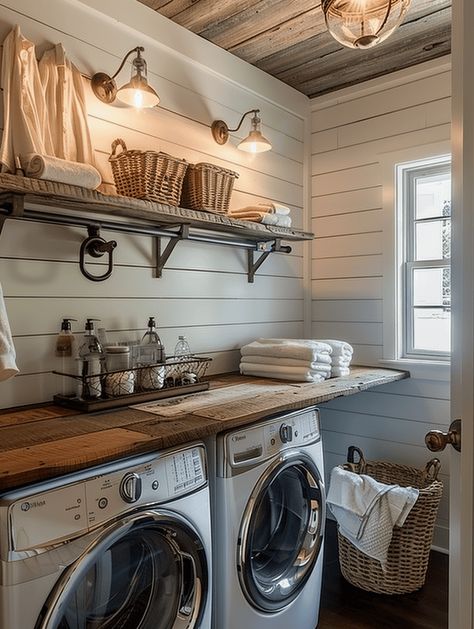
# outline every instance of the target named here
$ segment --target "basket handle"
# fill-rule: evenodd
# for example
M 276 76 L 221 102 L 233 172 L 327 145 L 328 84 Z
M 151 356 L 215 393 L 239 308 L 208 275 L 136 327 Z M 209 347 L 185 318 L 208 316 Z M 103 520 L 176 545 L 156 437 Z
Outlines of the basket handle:
M 438 479 L 438 475 L 441 467 L 441 463 L 439 459 L 434 458 L 427 462 L 424 471 L 424 477 L 428 480 L 435 481 Z
M 114 140 L 111 146 L 111 153 L 109 157 L 109 161 L 113 159 L 116 159 L 119 155 L 127 150 L 127 148 L 124 140 L 120 138 L 116 138 L 118 139 Z M 116 150 L 119 145 L 122 149 L 118 155 L 116 152 Z
M 355 471 L 362 474 L 366 466 L 366 461 L 363 453 L 361 449 L 355 446 L 350 446 L 348 449 L 347 458 L 347 462 L 346 467 L 352 471 Z M 355 454 L 357 454 L 359 458 L 358 462 L 355 461 Z

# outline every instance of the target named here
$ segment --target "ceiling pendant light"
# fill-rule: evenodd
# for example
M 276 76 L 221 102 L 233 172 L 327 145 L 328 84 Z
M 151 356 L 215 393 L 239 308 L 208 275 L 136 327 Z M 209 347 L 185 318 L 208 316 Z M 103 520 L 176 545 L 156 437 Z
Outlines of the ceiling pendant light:
M 411 0 L 322 0 L 322 8 L 328 30 L 337 41 L 347 47 L 363 49 L 372 47 L 389 37 L 402 21 L 408 10 Z

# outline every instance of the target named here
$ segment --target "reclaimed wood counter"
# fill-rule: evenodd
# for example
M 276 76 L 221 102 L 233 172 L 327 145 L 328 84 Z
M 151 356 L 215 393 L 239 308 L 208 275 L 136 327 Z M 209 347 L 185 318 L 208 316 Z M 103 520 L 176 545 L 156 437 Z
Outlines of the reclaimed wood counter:
M 188 396 L 156 401 L 152 412 L 129 408 L 90 414 L 82 414 L 50 404 L 41 406 L 0 411 L 0 491 L 6 490 L 132 455 L 159 450 L 208 437 L 227 429 L 243 426 L 277 413 L 299 409 L 323 403 L 340 396 L 345 396 L 408 377 L 408 372 L 364 367 L 352 367 L 350 376 L 335 378 L 317 384 L 297 383 L 229 374 L 212 378 L 210 390 Z

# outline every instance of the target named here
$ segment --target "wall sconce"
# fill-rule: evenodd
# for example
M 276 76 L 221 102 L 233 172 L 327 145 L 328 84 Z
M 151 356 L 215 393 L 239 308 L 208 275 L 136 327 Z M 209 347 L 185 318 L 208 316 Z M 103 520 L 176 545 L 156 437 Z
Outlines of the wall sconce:
M 322 0 L 322 7 L 327 27 L 331 35 L 339 42 L 346 47 L 364 49 L 374 46 L 389 37 L 402 21 L 409 8 L 411 0 Z
M 108 104 L 112 103 L 116 98 L 124 103 L 138 108 L 153 107 L 159 104 L 160 98 L 154 89 L 148 84 L 147 77 L 147 65 L 145 60 L 140 54 L 145 51 L 143 47 L 136 47 L 127 53 L 121 63 L 116 73 L 112 77 L 102 72 L 94 74 L 91 80 L 91 86 L 94 93 L 99 100 Z M 134 52 L 136 55 L 132 62 L 131 77 L 130 81 L 117 90 L 117 86 L 114 79 L 122 69 L 127 60 Z
M 225 144 L 229 137 L 229 133 L 238 131 L 247 115 L 253 114 L 251 121 L 251 129 L 249 135 L 239 143 L 237 148 L 244 151 L 252 153 L 257 153 L 267 151 L 272 149 L 272 145 L 262 134 L 260 128 L 261 120 L 258 115 L 260 111 L 258 108 L 254 110 L 250 110 L 243 114 L 238 126 L 234 129 L 229 129 L 227 124 L 221 120 L 215 120 L 212 124 L 211 129 L 214 140 L 221 145 Z

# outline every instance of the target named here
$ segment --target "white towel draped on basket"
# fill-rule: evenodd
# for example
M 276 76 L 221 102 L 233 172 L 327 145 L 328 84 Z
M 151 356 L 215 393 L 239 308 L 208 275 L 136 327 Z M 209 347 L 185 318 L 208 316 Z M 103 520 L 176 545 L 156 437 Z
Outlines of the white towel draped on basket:
M 378 482 L 370 476 L 351 472 L 340 467 L 336 467 L 332 470 L 327 502 L 338 523 L 340 533 L 362 552 L 380 562 L 383 568 L 386 563 L 388 550 L 392 538 L 394 526 L 402 527 L 419 495 L 419 490 L 411 487 L 401 487 L 397 485 L 388 485 Z

